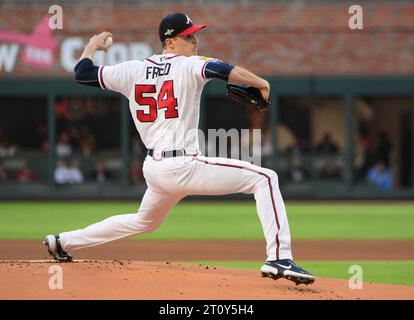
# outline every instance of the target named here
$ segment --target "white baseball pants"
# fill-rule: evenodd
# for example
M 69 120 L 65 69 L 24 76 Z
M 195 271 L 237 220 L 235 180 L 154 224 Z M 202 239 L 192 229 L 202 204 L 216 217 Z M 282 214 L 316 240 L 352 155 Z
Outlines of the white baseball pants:
M 262 168 L 244 161 L 224 158 L 214 158 L 199 156 L 189 156 L 163 159 L 158 161 L 148 155 L 143 166 L 143 172 L 148 188 L 143 197 L 138 213 L 124 214 L 111 217 L 82 229 L 60 234 L 61 243 L 64 250 L 69 251 L 97 245 L 143 233 L 150 233 L 160 226 L 171 208 L 183 198 L 189 195 L 222 195 L 236 193 L 254 194 L 256 201 L 257 210 L 267 244 L 267 260 L 292 259 L 290 233 L 285 207 L 278 185 L 278 177 L 273 170 Z

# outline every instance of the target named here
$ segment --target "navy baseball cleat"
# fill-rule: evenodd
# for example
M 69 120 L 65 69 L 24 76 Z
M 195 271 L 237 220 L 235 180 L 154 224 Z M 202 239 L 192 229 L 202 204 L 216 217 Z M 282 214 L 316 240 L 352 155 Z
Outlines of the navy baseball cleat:
M 294 263 L 292 260 L 288 259 L 281 259 L 283 260 L 266 261 L 264 265 L 261 267 L 261 271 L 262 277 L 269 277 L 276 280 L 280 278 L 284 278 L 294 282 L 296 285 L 303 284 L 308 285 L 314 283 L 315 279 L 313 275 Z
M 52 255 L 54 259 L 60 262 L 72 262 L 73 258 L 71 254 L 67 252 L 64 251 L 61 246 L 60 241 L 59 235 L 47 235 L 44 240 L 43 243 L 47 248 L 50 255 Z

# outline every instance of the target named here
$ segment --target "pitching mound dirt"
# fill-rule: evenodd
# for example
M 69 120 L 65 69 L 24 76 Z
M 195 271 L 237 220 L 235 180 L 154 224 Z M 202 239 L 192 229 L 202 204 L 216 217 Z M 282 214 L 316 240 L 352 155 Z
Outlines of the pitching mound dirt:
M 314 285 L 306 286 L 296 286 L 292 283 L 284 279 L 274 281 L 268 278 L 261 278 L 259 271 L 253 271 L 230 269 L 208 266 L 162 262 L 116 261 L 77 261 L 73 263 L 55 263 L 51 261 L 36 260 L 32 261 L 0 261 L 0 299 L 135 299 L 154 300 L 163 299 L 174 300 L 179 299 L 194 300 L 217 299 L 221 300 L 242 299 L 256 300 L 307 299 L 317 300 L 328 299 L 414 299 L 414 287 L 381 284 L 363 283 L 363 290 L 351 290 L 346 280 L 324 279 L 318 278 Z M 56 278 L 61 271 L 61 284 Z M 62 290 L 55 287 L 62 284 Z

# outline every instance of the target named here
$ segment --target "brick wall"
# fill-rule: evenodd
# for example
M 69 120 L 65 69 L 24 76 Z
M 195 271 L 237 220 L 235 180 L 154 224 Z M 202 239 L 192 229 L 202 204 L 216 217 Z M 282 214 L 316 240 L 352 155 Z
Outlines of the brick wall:
M 209 27 L 198 34 L 201 42 L 199 51 L 201 55 L 213 56 L 234 64 L 240 64 L 261 74 L 294 75 L 350 75 L 363 74 L 382 75 L 395 74 L 399 75 L 414 74 L 414 4 L 394 1 L 362 4 L 364 12 L 364 30 L 349 30 L 348 25 L 348 4 L 341 2 L 334 4 L 316 2 L 305 4 L 301 2 L 284 3 L 238 4 L 234 2 L 222 4 L 194 3 L 185 6 L 181 4 L 167 4 L 163 5 L 146 3 L 133 5 L 126 3 L 86 4 L 77 2 L 73 5 L 66 3 L 62 4 L 64 15 L 64 30 L 53 30 L 53 36 L 60 44 L 67 37 L 80 36 L 86 41 L 92 34 L 105 30 L 113 32 L 115 42 L 146 42 L 156 54 L 160 49 L 157 30 L 160 19 L 168 13 L 179 11 L 189 14 L 194 23 L 205 23 Z M 0 4 L 0 32 L 4 30 L 27 33 L 31 33 L 36 25 L 48 12 L 48 6 L 43 4 Z M 58 45 L 55 54 L 55 63 L 51 70 L 45 70 L 25 65 L 18 59 L 12 74 L 21 76 L 32 75 L 70 75 L 62 69 L 60 62 L 60 50 Z M 1 68 L 0 76 L 10 75 Z M 0 40 L 0 46 L 7 42 Z

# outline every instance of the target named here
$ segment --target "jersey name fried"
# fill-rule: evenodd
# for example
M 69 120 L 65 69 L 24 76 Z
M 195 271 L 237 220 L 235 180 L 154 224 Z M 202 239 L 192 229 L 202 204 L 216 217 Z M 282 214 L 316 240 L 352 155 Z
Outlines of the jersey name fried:
M 167 63 L 163 66 L 158 67 L 154 66 L 148 66 L 146 69 L 146 79 L 152 78 L 153 79 L 158 76 L 163 76 L 168 75 L 171 67 L 171 63 Z

